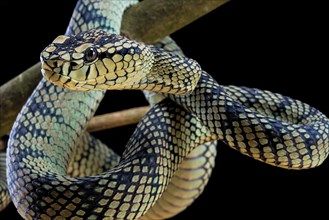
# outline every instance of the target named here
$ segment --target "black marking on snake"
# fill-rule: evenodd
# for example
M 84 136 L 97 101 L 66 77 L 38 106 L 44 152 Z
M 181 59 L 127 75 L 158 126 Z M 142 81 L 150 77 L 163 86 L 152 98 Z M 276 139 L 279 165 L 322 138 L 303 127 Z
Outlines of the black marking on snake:
M 99 54 L 99 60 L 102 60 L 102 62 L 104 58 L 108 58 L 108 56 L 109 52 L 102 52 L 100 53 Z M 111 58 L 113 56 L 112 54 Z M 103 63 L 104 65 L 104 62 Z
M 128 54 L 129 50 L 130 49 L 124 48 L 122 48 L 122 49 L 116 52 L 116 53 L 121 55 L 124 56 L 124 55 Z
M 85 80 L 87 80 L 90 73 L 90 65 L 88 65 L 88 70 L 87 68 Z M 97 69 L 97 68 L 96 67 L 96 69 Z
M 136 54 L 141 54 L 142 52 L 140 48 L 138 47 L 133 47 L 135 51 Z
M 96 65 L 97 64 L 95 64 L 94 63 L 95 67 L 94 70 L 95 68 L 97 75 L 96 73 L 96 78 L 100 76 L 99 70 L 98 69 Z M 94 87 L 96 87 L 95 85 Z
M 63 83 L 64 85 L 70 82 L 71 82 L 71 78 L 68 78 L 67 81 L 66 81 Z
M 106 74 L 107 73 L 109 72 L 103 60 L 104 56 L 103 58 L 100 58 L 100 62 L 101 61 L 103 65 L 106 70 Z M 102 52 L 101 54 L 103 54 Z

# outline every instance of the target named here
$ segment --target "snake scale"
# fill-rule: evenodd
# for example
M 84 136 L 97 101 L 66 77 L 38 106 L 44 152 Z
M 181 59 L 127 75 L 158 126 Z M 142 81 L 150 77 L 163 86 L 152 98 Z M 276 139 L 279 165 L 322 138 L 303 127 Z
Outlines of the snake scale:
M 84 1 L 78 2 L 65 35 L 58 36 L 41 54 L 42 70 L 45 77 L 39 84 L 19 114 L 11 132 L 7 152 L 7 179 L 10 196 L 21 216 L 27 219 L 155 219 L 168 218 L 183 210 L 201 193 L 209 178 L 216 154 L 216 141 L 221 140 L 232 148 L 257 160 L 276 166 L 288 169 L 306 169 L 320 165 L 328 155 L 328 118 L 318 110 L 302 102 L 272 92 L 249 88 L 230 86 L 221 86 L 194 61 L 183 56 L 173 41 L 167 38 L 162 41 L 161 48 L 133 41 L 115 34 L 119 34 L 122 12 L 136 1 Z M 99 141 L 85 132 L 85 125 L 93 115 L 105 93 L 103 89 L 130 89 L 151 90 L 147 94 L 153 106 L 146 116 L 141 120 L 129 141 L 121 158 Z M 79 92 L 69 89 L 92 90 Z M 1 195 L 7 202 L 9 196 Z M 154 97 L 162 101 L 151 101 Z

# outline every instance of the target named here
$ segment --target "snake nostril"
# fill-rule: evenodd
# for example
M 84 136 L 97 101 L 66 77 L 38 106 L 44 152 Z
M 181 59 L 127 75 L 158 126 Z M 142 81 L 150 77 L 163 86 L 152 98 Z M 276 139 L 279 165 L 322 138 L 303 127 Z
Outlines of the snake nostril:
M 78 67 L 78 63 L 76 62 L 71 62 L 70 69 L 70 70 L 73 69 L 77 69 Z

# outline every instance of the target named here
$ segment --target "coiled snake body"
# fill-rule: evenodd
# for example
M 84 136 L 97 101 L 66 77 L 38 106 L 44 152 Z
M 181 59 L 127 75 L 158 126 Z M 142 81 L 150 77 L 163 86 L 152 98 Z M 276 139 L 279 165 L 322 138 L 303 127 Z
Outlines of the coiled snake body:
M 277 94 L 256 89 L 218 85 L 196 62 L 181 55 L 176 51 L 170 52 L 130 40 L 110 33 L 118 33 L 122 11 L 134 1 L 80 1 L 76 8 L 65 36 L 60 36 L 41 53 L 42 71 L 46 79 L 53 83 L 42 80 L 22 110 L 15 123 L 10 136 L 7 157 L 7 175 L 10 195 L 21 216 L 28 219 L 72 218 L 77 219 L 108 219 L 167 218 L 182 210 L 200 194 L 210 175 L 215 155 L 215 140 L 220 140 L 244 154 L 266 163 L 288 169 L 305 169 L 320 165 L 328 155 L 328 118 L 317 110 L 299 101 Z M 121 159 L 99 141 L 95 139 L 84 131 L 86 123 L 94 113 L 104 94 L 103 89 L 139 89 L 159 92 L 167 98 L 155 104 L 138 125 L 133 135 L 128 142 Z M 181 207 L 175 208 L 169 203 L 185 197 L 185 193 L 190 193 L 188 202 Z M 175 189 L 175 181 L 183 187 L 200 187 L 200 191 L 192 192 Z M 182 178 L 193 167 L 198 168 L 187 179 L 197 176 L 192 184 Z M 184 161 L 186 157 L 197 160 L 191 163 Z M 89 90 L 93 91 L 76 92 L 68 89 Z M 78 168 L 79 163 L 84 169 Z M 174 44 L 167 40 L 167 44 Z M 115 18 L 111 17 L 114 12 Z

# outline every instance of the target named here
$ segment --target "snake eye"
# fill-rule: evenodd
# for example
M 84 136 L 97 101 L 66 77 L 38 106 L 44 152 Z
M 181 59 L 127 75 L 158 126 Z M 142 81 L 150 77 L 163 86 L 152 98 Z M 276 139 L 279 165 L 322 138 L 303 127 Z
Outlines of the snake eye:
M 98 58 L 98 52 L 96 48 L 90 47 L 86 49 L 84 53 L 84 60 L 87 62 L 92 62 Z

